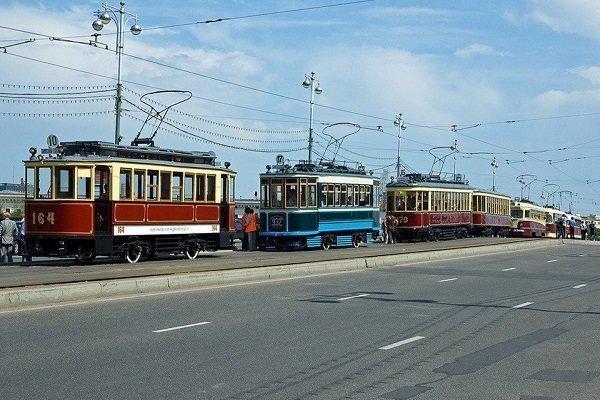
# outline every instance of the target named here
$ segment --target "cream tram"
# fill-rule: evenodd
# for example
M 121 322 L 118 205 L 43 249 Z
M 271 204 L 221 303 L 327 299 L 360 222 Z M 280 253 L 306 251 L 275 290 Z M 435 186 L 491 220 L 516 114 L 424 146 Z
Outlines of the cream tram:
M 44 149 L 49 155 L 38 154 L 35 148 L 30 149 L 30 158 L 24 162 L 27 188 L 25 201 L 26 251 L 32 256 L 64 256 L 75 257 L 85 263 L 91 262 L 97 255 L 120 256 L 133 264 L 143 256 L 151 258 L 158 253 L 183 254 L 193 260 L 201 251 L 230 248 L 234 231 L 234 189 L 236 173 L 229 168 L 229 162 L 219 167 L 214 152 L 180 151 L 148 146 L 127 146 L 95 141 L 62 142 L 53 149 Z
M 546 226 L 546 209 L 529 201 L 521 200 L 519 201 L 513 201 L 511 204 L 512 225 L 511 236 L 522 237 L 545 237 L 547 233 Z
M 285 165 L 280 159 L 276 166 L 268 166 L 268 171 L 260 175 L 261 194 L 260 199 L 260 218 L 259 249 L 304 249 L 320 247 L 327 250 L 332 246 L 349 246 L 358 247 L 361 242 L 368 243 L 372 241 L 373 234 L 380 230 L 380 190 L 379 179 L 366 174 L 363 167 L 353 168 L 322 161 L 317 164 L 301 163 L 294 166 Z

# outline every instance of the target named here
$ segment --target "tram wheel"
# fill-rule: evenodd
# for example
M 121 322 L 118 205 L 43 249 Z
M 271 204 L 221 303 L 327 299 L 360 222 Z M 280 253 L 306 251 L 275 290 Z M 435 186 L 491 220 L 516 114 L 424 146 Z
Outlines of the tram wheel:
M 132 264 L 138 262 L 141 257 L 142 252 L 140 247 L 137 245 L 129 245 L 125 253 L 125 257 L 128 262 Z
M 330 249 L 332 244 L 332 240 L 328 237 L 324 237 L 326 238 L 323 238 L 321 244 L 321 248 L 324 250 L 328 250 Z
M 359 236 L 358 235 L 354 235 L 352 238 L 352 245 L 354 248 L 358 248 L 360 244 L 361 241 Z
M 191 245 L 187 247 L 185 251 L 185 255 L 191 260 L 195 259 L 199 255 L 200 251 L 195 245 Z
M 88 250 L 81 255 L 80 260 L 83 264 L 91 264 L 94 260 L 96 257 L 95 251 L 93 250 Z

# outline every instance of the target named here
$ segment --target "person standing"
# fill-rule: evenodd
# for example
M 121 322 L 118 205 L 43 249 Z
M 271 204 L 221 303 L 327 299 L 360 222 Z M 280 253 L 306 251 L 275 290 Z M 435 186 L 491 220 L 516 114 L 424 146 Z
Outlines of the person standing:
M 574 217 L 571 217 L 571 220 L 569 221 L 570 233 L 569 231 L 570 237 L 571 239 L 575 239 L 574 233 L 575 233 L 576 222 L 574 219 Z
M 250 208 L 249 212 L 248 223 L 246 227 L 246 231 L 248 235 L 248 251 L 255 251 L 257 248 L 258 223 L 257 214 L 254 214 L 254 210 Z
M 386 220 L 385 222 L 387 234 L 387 244 L 395 244 L 396 242 L 396 228 L 398 224 L 398 221 L 396 217 L 391 214 L 387 214 L 389 215 L 386 215 Z
M 589 234 L 590 240 L 596 241 L 595 240 L 595 222 L 596 221 L 592 220 L 589 225 L 590 235 Z
M 587 226 L 584 220 L 583 222 L 582 220 L 581 224 L 580 229 L 581 227 L 581 238 L 582 240 L 586 240 L 587 228 Z
M 246 228 L 249 222 L 250 214 L 250 208 L 246 207 L 242 216 L 241 221 L 242 229 L 243 233 L 242 244 L 242 250 L 247 252 L 248 248 L 248 234 Z
M 16 238 L 18 234 L 18 229 L 16 223 L 10 219 L 10 215 L 7 211 L 3 214 L 4 218 L 0 223 L 0 233 L 2 248 L 2 262 L 13 263 L 13 245 Z

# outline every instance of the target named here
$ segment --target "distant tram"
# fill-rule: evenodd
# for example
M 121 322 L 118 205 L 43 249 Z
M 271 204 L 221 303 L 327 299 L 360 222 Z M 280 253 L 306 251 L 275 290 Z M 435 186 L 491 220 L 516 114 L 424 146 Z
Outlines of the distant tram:
M 98 255 L 121 257 L 134 264 L 143 256 L 151 258 L 158 253 L 179 253 L 193 260 L 201 251 L 230 248 L 234 232 L 234 187 L 236 174 L 226 162 L 224 167 L 218 166 L 214 152 L 180 151 L 148 146 L 128 146 L 95 141 L 62 142 L 53 149 L 46 150 L 50 155 L 45 157 L 32 147 L 29 160 L 24 161 L 27 188 L 25 202 L 26 252 L 34 256 L 74 256 L 83 263 L 89 263 Z
M 546 228 L 546 209 L 529 201 L 522 200 L 512 202 L 511 206 L 512 226 L 511 236 L 522 237 L 545 237 L 547 233 Z
M 374 233 L 380 230 L 380 190 L 379 179 L 366 174 L 363 167 L 355 168 L 324 162 L 316 164 L 301 163 L 294 166 L 285 165 L 281 158 L 276 165 L 267 167 L 268 171 L 260 175 L 260 220 L 259 249 L 298 249 L 321 248 L 326 250 L 333 246 L 349 246 L 358 247 L 361 243 L 371 243 Z
M 420 174 L 407 174 L 392 182 L 387 185 L 387 197 L 388 213 L 396 217 L 398 224 L 395 231 L 397 240 L 420 240 L 425 241 L 445 239 L 463 238 L 472 235 L 489 236 L 493 235 L 506 236 L 511 227 L 510 210 L 510 197 L 498 193 L 480 191 L 466 184 L 462 177 L 455 177 L 449 180 L 440 179 L 440 177 Z

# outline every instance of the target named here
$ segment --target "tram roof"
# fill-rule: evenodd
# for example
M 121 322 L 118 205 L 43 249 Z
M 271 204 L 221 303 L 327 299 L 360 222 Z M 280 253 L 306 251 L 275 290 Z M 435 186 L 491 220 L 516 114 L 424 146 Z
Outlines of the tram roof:
M 468 185 L 468 183 L 464 180 L 462 175 L 456 175 L 455 179 L 450 180 L 441 178 L 438 176 L 418 174 L 409 174 L 402 176 L 396 181 L 389 183 L 385 186 L 389 188 L 414 187 L 450 189 L 458 189 L 474 191 L 476 189 Z
M 364 166 L 359 166 L 357 169 L 346 165 L 327 162 L 322 162 L 317 164 L 301 163 L 291 166 L 286 164 L 268 165 L 266 173 L 262 173 L 261 176 L 306 175 L 316 175 L 321 176 L 340 175 L 361 177 L 375 179 L 379 179 L 379 177 L 368 175 L 365 170 Z M 272 168 L 276 171 L 271 172 Z
M 187 164 L 198 164 L 216 166 L 216 156 L 214 152 L 176 150 L 151 146 L 139 146 L 115 144 L 107 142 L 97 141 L 73 141 L 60 143 L 63 153 L 59 156 L 58 160 L 71 160 L 84 161 L 93 158 L 94 161 L 125 160 L 138 161 L 143 160 Z

